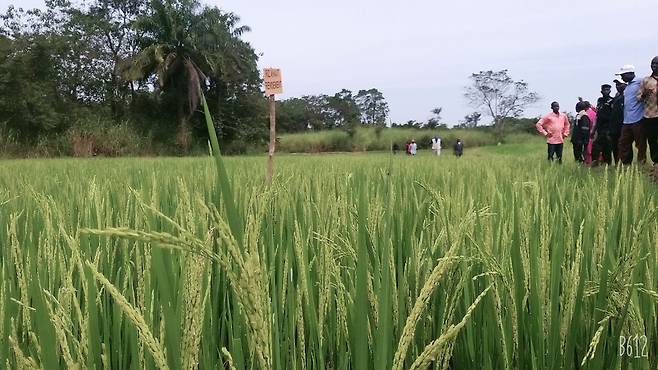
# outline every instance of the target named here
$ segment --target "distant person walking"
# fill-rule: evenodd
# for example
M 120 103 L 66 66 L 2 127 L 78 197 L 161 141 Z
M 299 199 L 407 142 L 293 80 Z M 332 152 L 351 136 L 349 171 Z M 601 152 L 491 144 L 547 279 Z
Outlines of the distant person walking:
M 569 122 L 567 116 L 559 111 L 560 107 L 558 102 L 551 102 L 551 109 L 552 111 L 544 116 L 536 123 L 535 127 L 539 133 L 546 137 L 547 143 L 547 157 L 549 161 L 553 161 L 555 156 L 559 162 L 562 163 L 563 147 L 564 138 L 569 135 Z
M 434 155 L 440 156 L 441 152 L 441 139 L 439 136 L 435 136 L 432 138 L 431 145 L 431 147 Z
M 454 155 L 458 157 L 461 157 L 463 154 L 464 146 L 462 141 L 458 138 L 455 143 L 454 146 Z
M 417 144 L 414 139 L 413 141 L 412 139 L 410 146 L 410 154 L 414 156 L 417 154 Z
M 649 146 L 651 159 L 654 165 L 654 176 L 658 177 L 658 55 L 652 59 L 651 64 L 652 74 L 644 78 L 641 83 L 638 93 L 639 99 L 643 102 L 645 109 L 642 123 L 642 127 Z
M 627 85 L 624 94 L 624 118 L 619 145 L 620 156 L 622 164 L 631 164 L 633 160 L 633 150 L 632 145 L 634 141 L 638 151 L 638 163 L 642 164 L 646 162 L 646 138 L 640 124 L 644 116 L 644 105 L 642 101 L 638 99 L 639 95 L 641 82 L 636 78 L 634 65 L 624 65 L 618 74 Z
M 573 148 L 573 152 L 576 162 L 585 163 L 586 158 L 586 148 L 589 141 L 592 124 L 587 112 L 587 104 L 583 101 L 579 101 L 575 108 L 577 113 L 572 132 L 571 140 Z
M 593 166 L 600 164 L 599 158 L 602 156 L 603 162 L 609 165 L 612 163 L 612 153 L 613 149 L 612 140 L 612 131 L 613 119 L 612 115 L 613 107 L 612 108 L 613 99 L 611 96 L 611 85 L 607 84 L 601 85 L 601 92 L 602 96 L 597 100 L 597 107 L 596 111 L 597 117 L 595 128 L 594 139 L 592 153 Z
M 615 164 L 618 164 L 620 160 L 619 147 L 619 141 L 622 129 L 624 117 L 624 92 L 627 85 L 619 76 L 614 81 L 617 92 L 613 99 L 612 106 L 610 138 L 612 147 L 612 153 L 614 158 Z

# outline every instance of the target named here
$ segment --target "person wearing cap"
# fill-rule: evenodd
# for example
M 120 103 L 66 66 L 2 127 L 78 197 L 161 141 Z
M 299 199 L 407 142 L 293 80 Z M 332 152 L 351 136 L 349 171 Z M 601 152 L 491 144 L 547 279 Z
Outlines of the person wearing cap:
M 638 93 L 638 99 L 644 103 L 644 117 L 642 123 L 644 134 L 648 142 L 650 153 L 654 166 L 654 175 L 658 177 L 658 56 L 652 59 L 651 64 L 652 74 L 644 78 L 641 83 Z
M 553 161 L 555 155 L 560 164 L 562 161 L 563 146 L 564 138 L 568 136 L 570 127 L 568 117 L 559 111 L 560 107 L 558 102 L 551 102 L 551 112 L 545 115 L 536 123 L 535 127 L 539 133 L 546 137 L 547 143 L 547 152 L 549 161 Z
M 646 146 L 647 142 L 640 124 L 644 117 L 644 103 L 638 98 L 639 94 L 641 82 L 636 78 L 634 65 L 624 65 L 617 74 L 627 85 L 624 94 L 624 117 L 620 140 L 619 141 L 619 151 L 622 164 L 628 165 L 632 163 L 633 159 L 633 150 L 632 145 L 634 141 L 638 151 L 638 163 L 642 164 L 646 162 Z
M 604 163 L 608 164 L 608 165 L 612 163 L 612 139 L 611 135 L 612 127 L 612 105 L 613 99 L 611 96 L 611 85 L 607 84 L 603 84 L 601 87 L 601 92 L 602 96 L 597 100 L 596 117 L 596 122 L 593 146 L 592 149 L 592 166 L 598 166 L 600 156 L 602 156 Z
M 619 164 L 620 158 L 618 146 L 624 119 L 624 91 L 627 85 L 619 76 L 614 81 L 617 92 L 612 102 L 610 138 L 615 165 Z

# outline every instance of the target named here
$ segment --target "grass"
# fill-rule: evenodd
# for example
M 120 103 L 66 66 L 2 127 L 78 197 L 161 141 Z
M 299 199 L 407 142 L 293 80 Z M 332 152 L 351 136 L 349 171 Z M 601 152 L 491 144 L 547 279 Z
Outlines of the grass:
M 402 150 L 406 142 L 413 139 L 417 141 L 420 149 L 429 149 L 432 136 L 439 135 L 442 139 L 444 149 L 450 149 L 458 137 L 463 140 L 467 148 L 472 148 L 497 144 L 492 131 L 486 128 L 476 129 L 441 129 L 435 130 L 423 129 L 401 128 L 384 128 L 379 132 L 373 128 L 357 128 L 351 136 L 345 130 L 330 130 L 306 133 L 284 134 L 280 135 L 277 150 L 282 152 L 297 153 L 346 152 L 381 151 L 389 151 L 393 143 L 397 143 Z M 509 133 L 505 139 L 505 143 L 520 143 L 536 138 L 528 133 L 518 133 Z
M 284 155 L 277 157 L 273 186 L 265 184 L 265 157 L 201 158 L 26 160 L 0 161 L 0 225 L 0 305 L 0 363 L 4 368 L 191 369 L 370 369 L 445 368 L 458 369 L 657 368 L 658 332 L 656 326 L 658 224 L 656 220 L 657 189 L 636 168 L 588 170 L 567 161 L 560 167 L 545 163 L 543 142 L 534 142 L 468 149 L 461 159 L 448 154 L 437 158 L 424 151 L 417 157 L 384 154 Z M 648 358 L 619 357 L 619 336 L 646 335 Z

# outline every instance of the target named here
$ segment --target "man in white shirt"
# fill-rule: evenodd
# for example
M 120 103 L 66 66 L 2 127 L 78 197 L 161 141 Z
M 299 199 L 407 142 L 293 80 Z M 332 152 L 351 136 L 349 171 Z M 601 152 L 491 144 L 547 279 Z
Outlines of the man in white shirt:
M 437 155 L 438 157 L 441 153 L 441 138 L 437 136 L 436 136 L 432 138 L 432 149 L 433 153 Z

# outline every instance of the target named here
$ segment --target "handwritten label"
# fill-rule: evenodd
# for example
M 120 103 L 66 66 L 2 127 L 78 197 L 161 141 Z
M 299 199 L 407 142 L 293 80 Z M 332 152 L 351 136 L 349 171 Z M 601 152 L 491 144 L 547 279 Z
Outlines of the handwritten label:
M 263 73 L 264 79 L 265 91 L 265 95 L 270 96 L 276 94 L 282 94 L 283 90 L 281 72 L 279 68 L 265 68 Z

